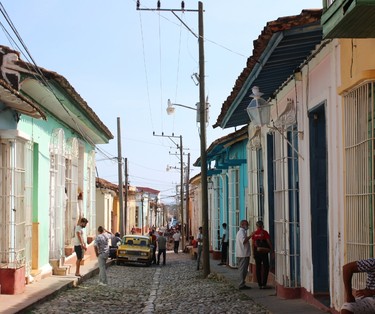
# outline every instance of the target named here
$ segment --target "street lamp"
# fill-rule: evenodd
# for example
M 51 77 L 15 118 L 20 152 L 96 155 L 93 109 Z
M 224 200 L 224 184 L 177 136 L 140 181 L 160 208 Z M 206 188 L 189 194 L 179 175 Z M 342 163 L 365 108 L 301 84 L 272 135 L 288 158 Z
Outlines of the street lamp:
M 246 110 L 252 123 L 255 128 L 259 128 L 263 126 L 267 126 L 270 130 L 275 130 L 284 138 L 287 143 L 297 154 L 300 158 L 304 160 L 303 156 L 302 156 L 290 142 L 282 131 L 273 122 L 273 126 L 269 125 L 271 120 L 270 113 L 271 108 L 272 104 L 271 104 L 262 98 L 263 93 L 260 92 L 259 87 L 255 86 L 252 89 L 253 94 L 249 97 L 253 97 Z M 287 118 L 285 120 L 279 117 L 279 122 L 280 126 L 284 128 L 285 126 L 290 125 L 290 122 L 293 123 L 295 122 L 294 116 L 289 122 Z M 293 105 L 290 101 L 288 104 L 289 110 L 292 110 Z M 304 132 L 298 131 L 300 133 Z

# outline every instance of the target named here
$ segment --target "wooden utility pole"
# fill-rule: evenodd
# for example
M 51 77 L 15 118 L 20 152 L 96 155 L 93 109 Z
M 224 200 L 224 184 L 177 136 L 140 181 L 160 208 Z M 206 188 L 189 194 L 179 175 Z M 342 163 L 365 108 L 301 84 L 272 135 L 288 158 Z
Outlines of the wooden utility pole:
M 187 218 L 186 223 L 186 233 L 189 238 L 191 234 L 190 217 L 190 212 L 189 199 L 190 201 L 189 194 L 189 190 L 190 164 L 190 153 L 188 153 L 187 166 L 186 170 L 187 169 L 185 177 L 186 179 L 186 190 L 185 188 L 186 194 L 186 206 L 185 206 Z
M 170 135 L 166 135 L 163 133 L 160 135 L 154 133 L 156 132 L 153 132 L 153 136 L 166 137 L 168 137 L 176 146 L 180 151 L 180 161 L 181 165 L 180 170 L 180 204 L 181 222 L 182 248 L 184 251 L 185 247 L 185 243 L 184 212 L 183 203 L 184 199 L 183 168 L 183 146 L 182 135 L 178 136 L 173 135 L 175 134 Z M 180 140 L 180 144 L 175 143 L 172 138 L 179 138 Z
M 205 88 L 204 43 L 203 12 L 203 2 L 198 0 L 198 10 L 191 10 L 187 9 L 183 6 L 179 9 L 163 9 L 159 7 L 156 9 L 140 8 L 139 2 L 137 2 L 137 10 L 166 11 L 172 12 L 175 16 L 194 36 L 198 37 L 199 46 L 199 92 L 200 106 L 199 110 L 200 124 L 200 150 L 201 154 L 200 158 L 201 164 L 201 189 L 203 237 L 203 274 L 205 279 L 210 273 L 209 248 L 209 232 L 208 209 L 207 173 L 206 135 L 206 128 L 207 118 Z M 175 11 L 188 12 L 198 12 L 198 24 L 199 32 L 198 36 L 188 27 L 188 25 L 176 15 Z
M 181 216 L 181 225 L 182 245 L 182 249 L 184 252 L 185 248 L 185 236 L 186 238 L 185 230 L 184 221 L 185 223 L 184 214 L 184 210 L 183 206 L 184 200 L 184 189 L 183 170 L 183 152 L 182 139 L 182 135 L 180 135 L 180 148 L 179 146 L 180 152 L 180 164 L 181 162 L 180 171 L 180 185 L 181 183 L 180 190 L 180 196 Z
M 125 231 L 124 224 L 123 195 L 123 182 L 122 173 L 123 175 L 122 166 L 122 162 L 121 141 L 121 134 L 120 121 L 120 117 L 117 117 L 117 127 L 118 147 L 118 176 L 119 196 L 119 211 L 120 209 L 119 216 L 119 220 L 120 220 L 119 224 L 120 229 L 119 231 L 121 235 L 124 235 Z
M 203 275 L 205 279 L 210 273 L 209 248 L 209 232 L 208 209 L 208 201 L 207 178 L 207 165 L 206 142 L 206 122 L 207 120 L 206 116 L 207 114 L 206 105 L 205 86 L 204 43 L 203 12 L 203 4 L 200 0 L 198 3 L 198 22 L 199 36 L 198 40 L 199 44 L 199 82 L 200 116 L 200 134 L 201 156 L 201 186 L 202 208 L 203 236 Z
M 128 216 L 127 218 L 128 212 L 128 167 L 127 158 L 125 158 L 125 199 L 124 214 L 124 218 L 125 224 L 124 234 L 127 234 L 127 228 Z

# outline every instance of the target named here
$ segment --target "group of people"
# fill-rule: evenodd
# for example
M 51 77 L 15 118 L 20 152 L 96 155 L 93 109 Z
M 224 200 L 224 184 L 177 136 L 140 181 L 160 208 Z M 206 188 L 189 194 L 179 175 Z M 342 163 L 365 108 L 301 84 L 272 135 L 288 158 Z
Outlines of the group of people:
M 162 255 L 163 259 L 163 265 L 166 265 L 166 255 L 167 243 L 167 239 L 163 232 L 159 231 L 158 235 L 156 235 L 156 231 L 155 230 L 151 230 L 149 234 L 151 238 L 151 242 L 153 246 L 153 252 L 152 263 L 158 265 L 160 264 L 160 258 Z M 158 249 L 157 259 L 156 257 L 156 249 Z
M 256 274 L 258 285 L 260 289 L 268 289 L 267 282 L 269 270 L 269 258 L 268 254 L 273 251 L 269 233 L 264 228 L 263 222 L 259 220 L 256 224 L 257 229 L 248 235 L 249 222 L 243 219 L 240 223 L 240 227 L 236 235 L 236 254 L 240 278 L 239 289 L 252 289 L 245 284 L 252 251 L 256 264 Z M 375 313 L 375 258 L 369 258 L 348 263 L 343 266 L 343 277 L 345 292 L 345 302 L 341 309 L 341 314 L 356 313 Z M 106 261 L 109 255 L 109 247 L 108 240 L 112 240 L 111 244 L 114 246 L 121 240 L 119 233 L 113 234 L 101 226 L 98 226 L 98 234 L 94 242 L 94 247 L 99 266 L 99 285 L 107 285 L 106 265 Z M 77 256 L 75 276 L 82 277 L 80 273 L 80 265 L 87 247 L 83 231 L 89 221 L 85 218 L 81 218 L 75 228 L 74 245 L 74 250 Z M 154 246 L 153 257 L 153 262 L 158 265 L 160 264 L 160 257 L 163 256 L 163 265 L 166 265 L 166 257 L 167 239 L 161 231 L 157 237 L 154 229 L 150 233 L 151 240 Z M 356 291 L 354 297 L 352 286 L 352 278 L 355 273 L 362 273 L 367 273 L 366 287 Z M 226 265 L 227 261 L 228 239 L 226 227 L 226 223 L 222 223 L 223 231 L 221 242 L 222 248 L 222 257 L 220 265 Z M 197 244 L 197 270 L 199 270 L 202 252 L 203 240 L 202 227 L 199 227 L 199 231 L 196 238 Z M 178 254 L 178 245 L 176 250 L 176 242 L 180 240 L 180 235 L 178 232 L 179 238 L 174 237 L 175 246 L 174 251 Z M 158 250 L 157 260 L 156 258 L 156 246 Z
M 247 220 L 242 220 L 240 223 L 240 227 L 236 236 L 236 254 L 240 278 L 239 287 L 240 290 L 245 289 L 251 289 L 251 287 L 246 285 L 246 278 L 247 276 L 251 253 L 252 251 L 256 266 L 256 276 L 258 285 L 260 289 L 268 289 L 267 282 L 269 271 L 269 252 L 273 258 L 273 251 L 269 233 L 264 228 L 263 221 L 256 221 L 256 230 L 249 235 L 247 235 L 249 224 Z

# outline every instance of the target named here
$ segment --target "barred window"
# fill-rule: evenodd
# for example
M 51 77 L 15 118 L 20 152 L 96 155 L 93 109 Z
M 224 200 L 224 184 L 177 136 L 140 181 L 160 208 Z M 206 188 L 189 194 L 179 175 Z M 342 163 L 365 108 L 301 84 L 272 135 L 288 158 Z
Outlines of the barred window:
M 287 128 L 286 138 L 276 133 L 274 137 L 274 158 L 275 186 L 274 196 L 275 218 L 275 234 L 276 272 L 277 282 L 281 284 L 285 287 L 300 287 L 300 244 L 299 209 L 299 185 L 298 162 L 298 134 L 296 124 Z
M 228 186 L 229 208 L 229 237 L 230 241 L 229 244 L 230 248 L 235 248 L 236 234 L 239 229 L 240 218 L 239 197 L 239 167 L 233 167 L 229 168 L 228 177 Z M 235 249 L 231 249 L 229 256 L 229 263 L 231 267 L 237 266 L 236 256 L 235 253 Z
M 32 202 L 32 147 L 31 143 L 22 138 L 17 137 L 11 138 L 6 138 L 2 137 L 0 141 L 0 267 L 5 268 L 18 268 L 24 266 L 26 267 L 26 274 L 29 274 L 31 270 L 31 250 Z
M 375 103 L 374 97 L 375 89 L 375 80 L 361 85 L 344 95 L 344 117 L 345 173 L 345 230 L 348 230 L 345 234 L 346 262 L 373 257 L 374 257 L 374 205 L 375 169 L 374 148 L 375 134 L 374 130 L 375 124 L 375 115 L 374 111 Z M 356 289 L 364 284 L 364 275 L 357 276 L 353 284 Z

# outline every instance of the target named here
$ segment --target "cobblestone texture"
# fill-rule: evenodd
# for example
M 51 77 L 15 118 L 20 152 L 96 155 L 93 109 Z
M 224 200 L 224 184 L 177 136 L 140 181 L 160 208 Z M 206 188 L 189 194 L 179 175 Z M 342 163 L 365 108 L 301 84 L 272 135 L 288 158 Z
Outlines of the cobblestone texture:
M 210 274 L 208 278 L 204 279 L 201 271 L 196 271 L 196 261 L 192 260 L 187 254 L 178 254 L 168 253 L 167 258 L 167 265 L 146 267 L 140 266 L 123 266 L 113 265 L 107 269 L 109 286 L 98 286 L 98 275 L 90 278 L 74 288 L 63 291 L 52 299 L 35 306 L 29 313 L 132 313 L 203 313 L 248 313 L 265 314 L 270 312 L 255 302 L 249 297 L 215 274 Z

